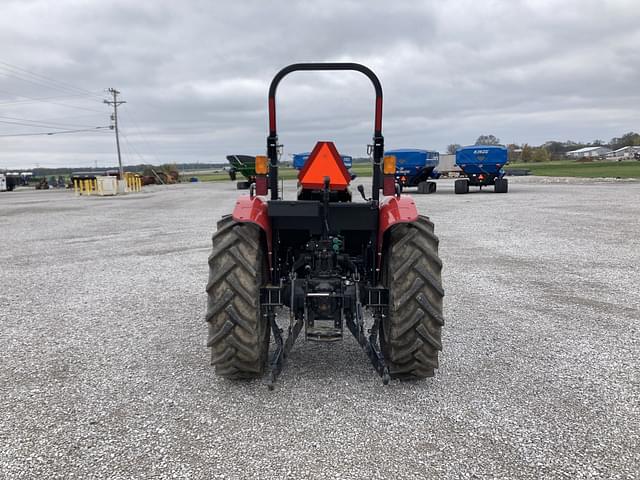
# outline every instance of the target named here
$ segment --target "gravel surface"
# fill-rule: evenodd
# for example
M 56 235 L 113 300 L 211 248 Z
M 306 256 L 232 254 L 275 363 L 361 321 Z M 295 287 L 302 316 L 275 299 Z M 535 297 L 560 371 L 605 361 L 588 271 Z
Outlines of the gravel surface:
M 68 192 L 19 191 L 0 194 L 0 478 L 640 478 L 640 182 L 553 181 L 514 178 L 507 196 L 485 192 L 454 196 L 452 181 L 439 181 L 436 195 L 415 196 L 421 212 L 430 215 L 440 236 L 446 296 L 441 367 L 433 380 L 384 386 L 353 339 L 330 345 L 298 342 L 275 391 L 269 392 L 261 381 L 234 383 L 217 378 L 209 365 L 204 317 L 208 251 L 215 221 L 232 209 L 237 193 L 232 182 L 145 188 L 144 193 L 117 198 L 77 198 Z

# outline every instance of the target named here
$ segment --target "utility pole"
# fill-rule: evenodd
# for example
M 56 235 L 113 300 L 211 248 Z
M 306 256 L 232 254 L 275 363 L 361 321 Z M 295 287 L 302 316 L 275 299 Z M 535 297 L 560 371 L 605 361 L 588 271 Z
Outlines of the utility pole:
M 113 105 L 114 111 L 112 118 L 114 125 L 118 158 L 120 180 L 123 181 L 124 179 L 124 173 L 122 164 L 118 130 L 118 126 L 117 107 L 122 104 L 126 103 L 126 101 L 118 101 L 116 96 L 120 94 L 120 92 L 113 88 L 109 88 L 108 92 L 112 94 L 114 100 L 103 100 L 104 104 Z

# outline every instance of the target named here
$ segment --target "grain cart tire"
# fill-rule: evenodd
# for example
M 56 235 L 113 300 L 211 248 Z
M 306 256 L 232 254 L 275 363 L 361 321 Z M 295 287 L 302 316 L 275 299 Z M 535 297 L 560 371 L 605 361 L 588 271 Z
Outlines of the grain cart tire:
M 459 179 L 455 181 L 454 186 L 454 190 L 456 194 L 464 194 L 468 193 L 469 189 L 468 182 L 466 179 Z
M 417 186 L 417 193 L 420 194 L 425 194 L 429 193 L 428 191 L 428 187 L 427 182 L 423 181 L 421 182 L 419 182 Z
M 209 265 L 209 279 L 207 285 L 208 300 L 206 317 L 209 327 L 207 346 L 211 348 L 211 364 L 215 366 L 216 373 L 224 378 L 235 379 L 255 378 L 263 374 L 267 358 L 270 332 L 267 321 L 260 313 L 260 287 L 266 279 L 267 265 L 259 226 L 249 223 L 239 223 L 234 221 L 230 215 L 218 222 L 218 228 L 213 237 L 213 249 L 208 261 Z
M 437 190 L 437 185 L 435 182 L 429 181 L 428 183 L 427 181 L 428 191 L 427 193 L 435 193 Z
M 442 263 L 438 255 L 438 238 L 435 236 L 433 222 L 421 215 L 415 222 L 396 225 L 391 228 L 385 252 L 383 267 L 383 283 L 389 289 L 390 299 L 389 315 L 384 318 L 381 333 L 381 341 L 382 349 L 392 377 L 407 380 L 431 377 L 438 366 L 438 352 L 442 350 L 441 337 L 441 329 L 444 324 L 442 309 L 444 292 L 441 281 L 441 273 Z
M 497 193 L 507 193 L 508 191 L 508 180 L 504 178 L 497 178 L 495 181 L 494 188 L 494 192 Z

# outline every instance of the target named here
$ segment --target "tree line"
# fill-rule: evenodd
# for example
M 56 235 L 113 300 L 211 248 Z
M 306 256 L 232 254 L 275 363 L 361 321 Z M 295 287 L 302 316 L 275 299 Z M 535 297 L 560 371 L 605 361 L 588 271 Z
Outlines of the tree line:
M 517 162 L 543 162 L 563 159 L 569 151 L 575 150 L 586 147 L 601 146 L 605 146 L 614 150 L 628 146 L 640 146 L 640 134 L 633 132 L 628 132 L 619 137 L 612 138 L 608 143 L 597 139 L 589 143 L 577 142 L 569 140 L 563 142 L 552 140 L 538 146 L 533 146 L 526 143 L 521 145 L 513 143 L 504 145 L 508 148 L 510 161 Z M 474 145 L 503 145 L 498 137 L 490 134 L 488 135 L 482 134 L 476 140 Z M 447 146 L 447 153 L 454 154 L 457 149 L 462 147 L 460 144 L 451 144 Z

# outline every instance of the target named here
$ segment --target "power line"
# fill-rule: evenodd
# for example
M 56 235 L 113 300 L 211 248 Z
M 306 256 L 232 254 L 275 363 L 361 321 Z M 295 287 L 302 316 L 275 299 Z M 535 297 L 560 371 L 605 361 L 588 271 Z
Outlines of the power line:
M 61 134 L 67 134 L 85 132 L 90 132 L 102 130 L 107 129 L 111 129 L 111 126 L 101 126 L 88 129 L 68 130 L 64 131 L 48 132 L 27 133 L 9 134 L 0 134 L 0 137 L 12 137 L 35 136 L 49 136 Z
M 2 90 L 3 92 L 20 97 L 26 98 L 31 100 L 44 102 L 65 107 L 79 109 L 99 113 L 104 113 L 94 109 L 73 105 L 50 101 L 45 98 L 36 98 L 25 95 L 16 94 Z
M 66 126 L 59 126 L 47 124 L 40 125 L 32 123 L 17 122 L 0 120 L 0 123 L 4 124 L 13 125 L 27 126 L 36 128 L 55 129 L 63 130 L 67 129 L 72 125 Z M 76 127 L 95 128 L 91 126 L 83 125 L 75 125 Z
M 98 96 L 97 94 L 85 89 L 63 81 L 57 80 L 51 77 L 36 73 L 19 66 L 11 64 L 5 61 L 0 60 L 0 68 L 3 68 L 9 71 L 11 76 L 33 83 L 38 83 L 44 86 L 62 91 L 73 91 Z
M 4 70 L 3 74 L 7 77 L 12 77 L 21 81 L 37 86 L 60 91 L 68 94 L 72 92 L 75 94 L 78 94 L 75 91 L 67 89 L 62 89 L 52 85 L 42 82 L 17 75 L 11 71 Z M 2 68 L 0 65 L 0 72 Z M 87 95 L 85 92 L 83 95 Z
M 0 116 L 0 119 L 6 119 L 4 120 L 0 120 L 1 123 L 12 124 L 16 124 L 30 126 L 42 126 L 54 128 L 62 127 L 62 129 L 66 129 L 70 127 L 77 127 L 88 128 L 93 127 L 93 125 L 79 124 L 63 122 L 57 122 L 46 120 L 39 120 L 27 119 L 15 117 L 4 116 Z
M 11 95 L 19 97 L 24 97 L 27 99 L 21 100 L 14 100 L 10 101 L 0 102 L 0 106 L 1 105 L 24 104 L 37 102 L 42 101 L 44 102 L 48 100 L 54 99 L 60 99 L 77 98 L 93 96 L 95 95 L 81 94 L 74 94 L 60 95 L 45 97 L 38 98 L 28 97 L 4 90 L 0 90 L 0 92 Z M 100 95 L 96 97 L 101 98 Z
M 85 114 L 81 113 L 69 115 L 50 117 L 41 120 L 43 121 L 59 123 L 58 120 L 62 120 L 71 118 L 76 119 L 90 117 L 94 118 L 98 117 L 103 118 L 104 116 L 104 112 L 99 113 L 101 114 L 87 113 Z
M 132 123 L 135 129 L 138 133 L 142 140 L 150 151 L 151 155 L 157 164 L 159 163 L 155 150 L 150 143 L 142 133 L 142 132 L 134 118 L 133 114 L 129 111 L 125 111 L 125 115 Z
M 143 158 L 143 157 L 140 153 L 130 141 L 125 133 L 121 131 L 122 132 L 120 132 L 123 137 L 128 148 L 134 152 L 141 160 L 143 164 L 149 163 Z

